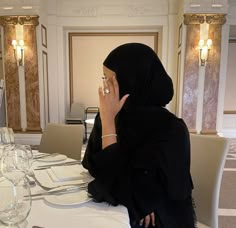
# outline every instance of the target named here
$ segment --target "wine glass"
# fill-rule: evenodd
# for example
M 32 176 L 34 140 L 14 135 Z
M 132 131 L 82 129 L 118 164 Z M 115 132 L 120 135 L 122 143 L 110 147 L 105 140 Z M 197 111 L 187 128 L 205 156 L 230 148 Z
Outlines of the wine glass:
M 26 218 L 27 218 L 30 212 L 32 203 L 30 187 L 27 181 L 23 180 L 22 180 L 16 185 L 14 185 L 11 181 L 7 180 L 3 181 L 5 182 L 1 182 L 0 189 L 0 223 L 1 223 L 5 226 L 13 228 L 14 227 L 19 227 L 17 228 L 24 226 L 26 222 Z
M 29 164 L 29 170 L 31 168 L 33 161 L 33 153 L 30 145 L 24 145 L 24 147 L 25 147 L 28 158 Z
M 11 145 L 5 146 L 3 152 L 1 160 L 1 171 L 3 176 L 9 180 L 15 185 L 24 178 L 26 174 L 29 170 L 30 165 L 29 164 L 29 160 L 27 154 L 27 152 L 24 146 L 15 144 L 17 145 Z
M 8 144 L 12 143 L 12 136 L 10 136 L 9 128 L 5 127 L 1 127 L 0 130 L 0 144 L 5 145 L 3 144 Z M 14 134 L 13 137 L 14 139 Z M 11 130 L 12 132 L 12 129 Z

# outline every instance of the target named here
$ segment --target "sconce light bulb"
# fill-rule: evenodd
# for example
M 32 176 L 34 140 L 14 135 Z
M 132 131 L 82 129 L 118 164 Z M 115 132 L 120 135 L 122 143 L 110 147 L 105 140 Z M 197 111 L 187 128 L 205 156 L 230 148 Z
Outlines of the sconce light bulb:
M 207 40 L 207 45 L 208 49 L 210 49 L 212 45 L 212 40 L 210 39 Z
M 204 45 L 204 41 L 205 40 L 201 39 L 199 41 L 199 46 L 201 49 Z
M 12 40 L 12 44 L 14 49 L 16 49 L 17 41 L 16 40 Z
M 17 40 L 12 40 L 12 43 L 14 51 L 14 56 L 17 62 L 17 65 L 20 66 L 24 66 L 24 42 L 23 40 L 19 40 L 17 43 Z
M 23 40 L 19 40 L 19 44 L 22 48 L 24 45 L 24 41 Z

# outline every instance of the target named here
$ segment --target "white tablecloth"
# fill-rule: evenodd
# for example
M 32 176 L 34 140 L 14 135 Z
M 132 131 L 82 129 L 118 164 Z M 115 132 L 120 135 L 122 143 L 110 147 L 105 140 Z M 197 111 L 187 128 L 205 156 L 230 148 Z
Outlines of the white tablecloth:
M 47 228 L 129 228 L 129 218 L 127 210 L 125 207 L 120 205 L 115 207 L 107 204 L 108 203 L 96 203 L 92 201 L 87 202 L 79 205 L 69 206 L 62 206 L 50 204 L 45 201 L 43 197 L 39 199 L 33 199 L 32 204 L 32 208 L 30 213 L 27 219 L 27 228 L 32 228 L 30 227 L 37 226 Z M 37 186 L 32 189 L 32 193 L 39 187 Z M 34 166 L 38 165 L 40 162 L 35 162 Z
M 127 211 L 125 207 L 121 206 L 114 207 L 109 205 L 105 203 L 96 203 L 91 201 L 77 206 L 69 207 L 47 205 L 47 203 L 42 200 L 34 200 L 32 205 L 32 209 L 27 220 L 28 223 L 27 228 L 30 228 L 34 225 L 47 228 L 110 228 L 126 228 L 130 227 L 129 222 Z

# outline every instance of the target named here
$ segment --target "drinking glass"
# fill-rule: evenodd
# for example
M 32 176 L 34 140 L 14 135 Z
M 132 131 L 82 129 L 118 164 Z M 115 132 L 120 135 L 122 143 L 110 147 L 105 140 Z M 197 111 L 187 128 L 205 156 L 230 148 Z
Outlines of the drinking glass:
M 33 153 L 30 145 L 24 145 L 24 147 L 25 147 L 28 158 L 29 164 L 29 170 L 31 168 L 33 161 Z
M 7 144 L 14 143 L 14 134 L 12 135 L 13 130 L 11 128 L 11 132 L 9 132 L 9 128 L 5 127 L 1 127 L 0 130 L 0 144 Z
M 1 182 L 0 189 L 0 224 L 2 223 L 4 226 L 9 227 L 22 227 L 24 223 L 30 212 L 32 203 L 30 188 L 28 182 L 24 180 L 20 181 L 17 185 L 14 185 L 11 181 L 7 180 L 3 181 L 5 182 Z
M 13 144 L 15 145 L 11 145 L 5 146 L 3 152 L 1 160 L 1 172 L 3 176 L 9 180 L 15 185 L 24 178 L 30 167 L 29 162 L 29 161 L 25 147 L 21 145 Z

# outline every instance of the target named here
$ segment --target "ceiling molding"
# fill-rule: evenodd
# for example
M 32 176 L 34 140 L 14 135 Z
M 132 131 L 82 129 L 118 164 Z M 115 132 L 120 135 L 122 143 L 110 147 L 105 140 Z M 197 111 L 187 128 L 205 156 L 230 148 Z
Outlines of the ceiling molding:
M 39 16 L 37 15 L 31 15 L 29 16 L 0 16 L 0 25 L 4 26 L 9 25 L 18 25 L 16 24 L 25 25 L 33 25 L 37 26 L 39 23 Z

